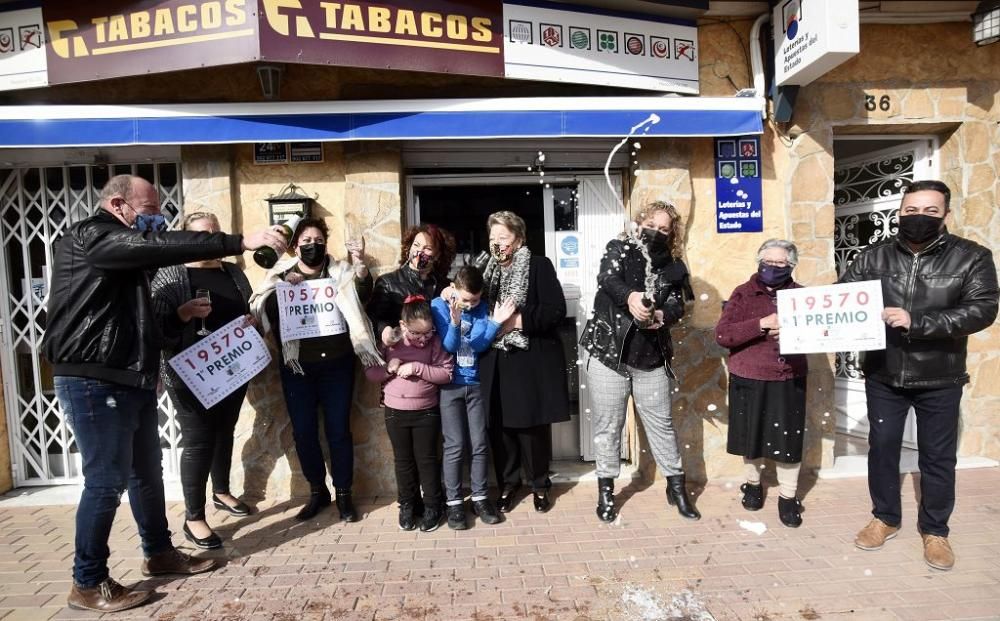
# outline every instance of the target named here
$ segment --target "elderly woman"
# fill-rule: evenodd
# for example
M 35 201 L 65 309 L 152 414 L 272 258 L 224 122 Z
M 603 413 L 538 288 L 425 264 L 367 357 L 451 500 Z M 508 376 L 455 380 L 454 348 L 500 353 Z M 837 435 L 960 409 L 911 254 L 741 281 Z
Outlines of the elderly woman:
M 747 482 L 741 486 L 743 506 L 750 511 L 760 510 L 765 502 L 761 476 L 765 458 L 774 462 L 779 486 L 778 514 L 783 525 L 797 528 L 802 522 L 797 494 L 797 485 L 801 462 L 805 419 L 807 362 L 805 355 L 780 355 L 778 343 L 780 327 L 776 310 L 778 290 L 800 287 L 791 277 L 798 258 L 796 246 L 788 241 L 770 238 L 757 252 L 758 271 L 732 292 L 716 328 L 717 343 L 730 350 L 728 453 L 744 457 Z
M 186 538 L 201 549 L 221 548 L 223 542 L 205 521 L 206 483 L 211 475 L 213 505 L 219 510 L 238 516 L 248 516 L 251 508 L 230 493 L 230 475 L 235 427 L 247 390 L 246 384 L 212 407 L 205 409 L 168 363 L 169 359 L 203 338 L 207 334 L 248 313 L 251 286 L 238 265 L 218 260 L 208 260 L 160 269 L 151 284 L 154 311 L 164 337 L 160 375 L 175 410 L 184 447 L 180 462 L 180 475 L 186 510 L 183 531 Z M 216 215 L 205 212 L 187 214 L 182 223 L 182 230 L 219 232 L 220 226 Z M 195 295 L 200 291 L 208 292 L 208 298 Z
M 511 300 L 518 310 L 502 324 L 500 332 L 493 345 L 480 359 L 482 393 L 486 404 L 495 470 L 501 493 L 496 507 L 505 514 L 513 508 L 522 479 L 521 471 L 532 486 L 535 511 L 547 512 L 551 505 L 548 493 L 551 483 L 548 474 L 551 457 L 551 424 L 569 420 L 565 354 L 556 329 L 566 316 L 565 299 L 553 265 L 546 257 L 533 255 L 526 245 L 526 227 L 522 218 L 508 210 L 492 214 L 488 219 L 490 258 L 484 271 L 485 295 L 494 306 Z
M 398 268 L 379 277 L 375 284 L 367 309 L 377 335 L 386 347 L 394 345 L 398 338 L 398 329 L 404 299 L 412 295 L 422 295 L 428 300 L 434 300 L 448 284 L 448 274 L 455 255 L 455 241 L 451 234 L 441 228 L 431 224 L 424 224 L 408 229 L 402 238 L 400 264 Z
M 364 245 L 349 249 L 350 262 L 334 260 L 327 252 L 328 228 L 321 218 L 308 218 L 300 221 L 289 242 L 296 255 L 278 262 L 268 273 L 262 286 L 251 301 L 254 314 L 259 318 L 266 334 L 272 334 L 279 345 L 281 380 L 299 462 L 310 487 L 310 501 L 295 515 L 298 520 L 309 520 L 331 503 L 331 496 L 325 482 L 326 471 L 319 433 L 319 411 L 321 407 L 330 461 L 330 473 L 335 492 L 336 505 L 342 520 L 352 523 L 358 519 L 352 498 L 353 468 L 353 440 L 350 428 L 350 412 L 353 392 L 355 355 L 367 366 L 382 362 L 361 301 L 371 293 L 372 279 L 364 263 Z M 344 320 L 339 322 L 343 332 L 311 338 L 282 340 L 275 287 L 280 280 L 295 285 L 307 280 L 331 278 L 336 286 L 336 311 Z
M 654 459 L 667 480 L 666 494 L 669 504 L 676 505 L 681 516 L 696 520 L 701 516 L 687 495 L 681 457 L 671 415 L 671 382 L 675 377 L 670 365 L 673 351 L 669 328 L 683 317 L 685 303 L 693 298 L 686 267 L 681 258 L 681 221 L 674 205 L 656 201 L 645 208 L 634 221 L 631 231 L 609 241 L 600 266 L 592 316 L 583 332 L 580 343 L 589 354 L 586 366 L 592 403 L 592 419 L 599 491 L 596 513 L 601 521 L 612 522 L 617 515 L 614 499 L 614 481 L 620 470 L 620 447 L 628 400 L 631 396 L 646 433 Z

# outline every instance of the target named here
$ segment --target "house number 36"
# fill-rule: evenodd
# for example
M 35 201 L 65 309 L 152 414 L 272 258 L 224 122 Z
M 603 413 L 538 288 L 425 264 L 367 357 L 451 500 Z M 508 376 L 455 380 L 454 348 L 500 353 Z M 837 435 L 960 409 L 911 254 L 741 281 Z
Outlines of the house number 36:
M 865 109 L 871 112 L 877 109 L 883 111 L 889 111 L 891 107 L 891 99 L 889 95 L 883 95 L 876 100 L 876 96 L 867 94 L 865 96 Z

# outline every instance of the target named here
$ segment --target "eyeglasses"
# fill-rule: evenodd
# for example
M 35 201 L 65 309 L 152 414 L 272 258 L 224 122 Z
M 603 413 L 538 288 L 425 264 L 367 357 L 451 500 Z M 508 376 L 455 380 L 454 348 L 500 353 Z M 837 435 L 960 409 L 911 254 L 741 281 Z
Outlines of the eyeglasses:
M 780 261 L 764 260 L 759 263 L 769 266 L 781 268 L 785 267 L 789 267 L 791 264 L 786 261 Z
M 406 335 L 410 338 L 420 340 L 425 340 L 429 339 L 436 333 L 436 329 L 432 328 L 428 331 L 424 332 L 415 332 L 408 329 L 404 327 L 403 329 Z

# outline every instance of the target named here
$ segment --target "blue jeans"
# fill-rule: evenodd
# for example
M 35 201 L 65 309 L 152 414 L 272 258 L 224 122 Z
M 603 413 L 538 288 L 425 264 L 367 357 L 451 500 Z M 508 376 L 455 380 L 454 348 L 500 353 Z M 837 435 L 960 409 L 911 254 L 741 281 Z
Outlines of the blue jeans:
M 122 493 L 128 488 L 130 505 L 141 538 L 143 551 L 146 557 L 172 549 L 165 510 L 156 392 L 82 377 L 57 376 L 54 380 L 57 397 L 68 423 L 72 429 L 82 458 L 84 488 L 77 511 L 73 579 L 78 586 L 88 588 L 96 586 L 108 577 L 109 537 Z
M 474 500 L 485 499 L 488 495 L 489 441 L 485 409 L 479 384 L 469 385 L 450 384 L 441 387 L 440 400 L 441 424 L 444 439 L 443 454 L 445 488 L 447 501 L 453 503 L 461 502 L 462 469 L 465 456 L 470 457 L 471 496 Z
M 286 404 L 293 429 L 293 436 L 298 457 L 303 474 L 312 486 L 325 485 L 326 472 L 319 437 L 319 417 L 318 408 L 322 405 L 325 433 L 330 455 L 330 471 L 334 487 L 339 490 L 350 491 L 353 480 L 353 440 L 350 428 L 350 414 L 354 380 L 354 354 L 347 354 L 329 361 L 300 363 L 306 374 L 299 376 L 282 364 L 281 375 Z

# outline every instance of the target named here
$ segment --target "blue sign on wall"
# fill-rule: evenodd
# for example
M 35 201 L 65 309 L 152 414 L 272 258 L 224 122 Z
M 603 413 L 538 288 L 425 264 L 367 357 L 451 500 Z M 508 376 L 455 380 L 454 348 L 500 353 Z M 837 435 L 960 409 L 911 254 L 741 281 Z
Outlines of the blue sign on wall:
M 716 196 L 717 233 L 761 232 L 763 227 L 760 143 L 759 137 L 715 138 Z

